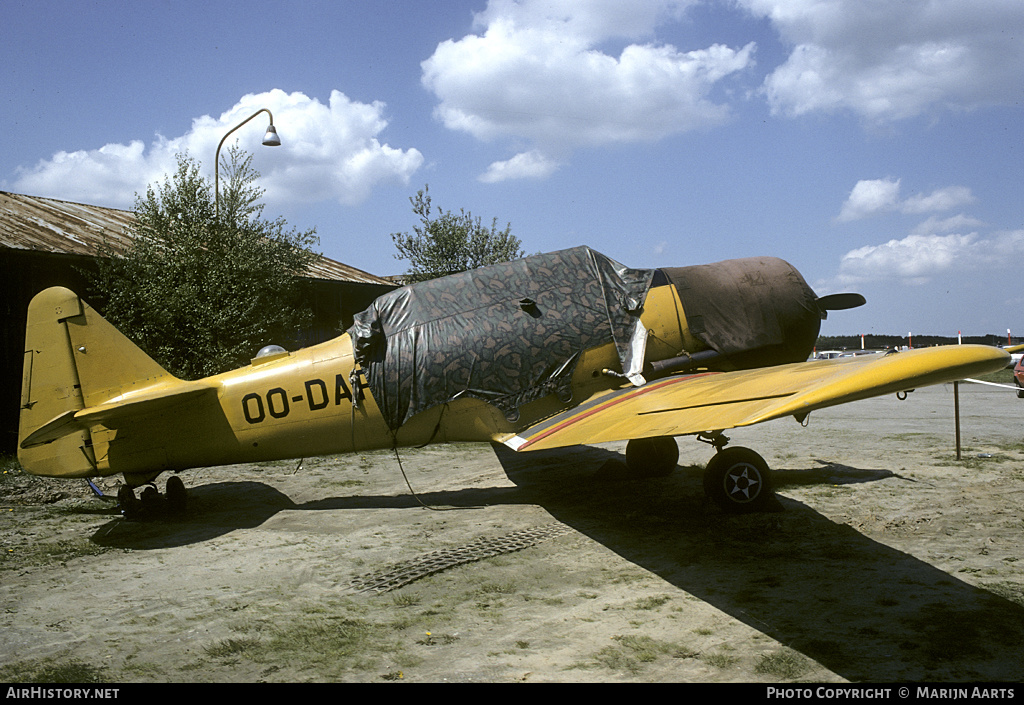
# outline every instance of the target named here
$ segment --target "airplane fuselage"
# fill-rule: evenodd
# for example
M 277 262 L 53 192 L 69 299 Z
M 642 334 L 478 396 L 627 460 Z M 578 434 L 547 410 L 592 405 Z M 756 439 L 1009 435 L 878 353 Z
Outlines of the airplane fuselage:
M 421 412 L 395 432 L 389 429 L 366 382 L 365 371 L 355 362 L 350 335 L 346 334 L 327 342 L 297 351 L 255 359 L 251 365 L 206 379 L 218 390 L 201 403 L 131 419 L 116 428 L 93 429 L 92 436 L 100 474 L 148 472 L 155 461 L 166 471 L 200 466 L 285 459 L 419 445 L 431 442 L 486 442 L 512 434 L 538 420 L 627 382 L 603 371 L 616 369 L 618 361 L 611 343 L 584 351 L 573 375 L 571 400 L 565 402 L 551 396 L 527 404 L 514 424 L 492 406 L 471 396 Z M 683 312 L 673 286 L 652 287 L 641 320 L 650 333 L 649 360 L 675 357 L 680 350 L 697 348 L 699 343 L 688 335 Z M 144 429 L 161 428 L 157 438 Z
M 249 366 L 194 382 L 183 382 L 168 375 L 70 291 L 48 289 L 30 309 L 19 457 L 28 472 L 69 478 L 123 473 L 131 484 L 140 484 L 162 472 L 204 466 L 314 456 L 449 441 L 496 441 L 611 389 L 638 384 L 636 374 L 627 381 L 617 344 L 608 342 L 575 351 L 568 391 L 525 398 L 512 415 L 474 394 L 456 395 L 419 411 L 399 424 L 391 422 L 374 395 L 349 333 L 317 346 L 255 358 Z M 813 293 L 791 266 L 770 257 L 689 268 L 655 270 L 638 314 L 643 374 L 647 378 L 699 368 L 725 370 L 806 360 L 815 341 L 820 320 Z M 498 346 L 523 333 L 504 332 L 499 320 L 492 335 L 457 345 Z M 550 325 L 531 299 L 523 299 L 520 326 Z M 752 323 L 730 308 L 739 304 L 759 311 Z M 72 434 L 65 427 L 78 423 Z

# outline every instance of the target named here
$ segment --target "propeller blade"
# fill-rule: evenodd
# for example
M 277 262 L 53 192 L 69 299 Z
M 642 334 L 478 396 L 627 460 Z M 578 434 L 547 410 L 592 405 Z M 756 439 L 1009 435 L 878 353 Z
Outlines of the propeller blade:
M 827 311 L 845 310 L 855 308 L 863 305 L 867 302 L 863 295 L 855 293 L 837 293 L 818 298 L 817 302 L 822 318 L 827 318 Z

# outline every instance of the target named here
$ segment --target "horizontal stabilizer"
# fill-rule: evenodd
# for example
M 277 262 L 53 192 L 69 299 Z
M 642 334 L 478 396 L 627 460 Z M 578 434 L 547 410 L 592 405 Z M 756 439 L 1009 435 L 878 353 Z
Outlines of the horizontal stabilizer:
M 204 395 L 216 393 L 216 387 L 202 382 L 177 382 L 172 385 L 166 385 L 117 398 L 102 404 L 78 410 L 65 411 L 41 426 L 25 438 L 20 445 L 23 449 L 48 443 L 69 434 L 89 428 L 93 424 L 101 423 L 108 426 L 116 426 L 118 419 L 154 413 L 185 402 L 194 400 Z
M 20 447 L 24 449 L 51 442 L 83 428 L 76 420 L 76 410 L 72 409 L 62 413 L 40 427 L 21 441 Z

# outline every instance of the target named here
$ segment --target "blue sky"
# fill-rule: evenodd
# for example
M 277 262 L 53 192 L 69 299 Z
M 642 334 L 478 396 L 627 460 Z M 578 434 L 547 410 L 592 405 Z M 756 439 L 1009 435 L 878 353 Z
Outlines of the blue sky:
M 323 254 L 381 276 L 405 271 L 389 235 L 417 224 L 408 199 L 428 183 L 435 207 L 508 223 L 528 253 L 586 244 L 632 267 L 680 266 L 755 255 L 779 255 L 795 265 L 819 294 L 859 290 L 869 304 L 829 317 L 823 334 L 1024 334 L 1020 272 L 1024 267 L 1024 3 L 1016 0 L 398 0 L 271 3 L 225 1 L 67 2 L 6 0 L 0 46 L 3 65 L 0 189 L 123 208 L 174 168 L 174 154 L 186 150 L 211 176 L 216 145 L 231 127 L 261 108 L 271 109 L 283 146 L 260 147 L 265 117 L 261 115 L 231 137 L 254 154 L 270 217 L 282 216 L 297 229 L 317 228 Z

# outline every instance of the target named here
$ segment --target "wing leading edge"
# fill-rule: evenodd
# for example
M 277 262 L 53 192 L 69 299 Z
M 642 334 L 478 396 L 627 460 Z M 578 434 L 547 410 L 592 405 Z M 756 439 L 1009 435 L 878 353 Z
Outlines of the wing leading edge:
M 508 447 L 522 451 L 650 437 L 688 435 L 749 425 L 792 415 L 803 415 L 830 406 L 941 383 L 949 382 L 1005 368 L 1010 355 L 997 348 L 977 344 L 920 349 L 891 354 L 797 363 L 747 370 L 675 376 L 651 382 L 641 387 L 610 391 L 502 440 Z

